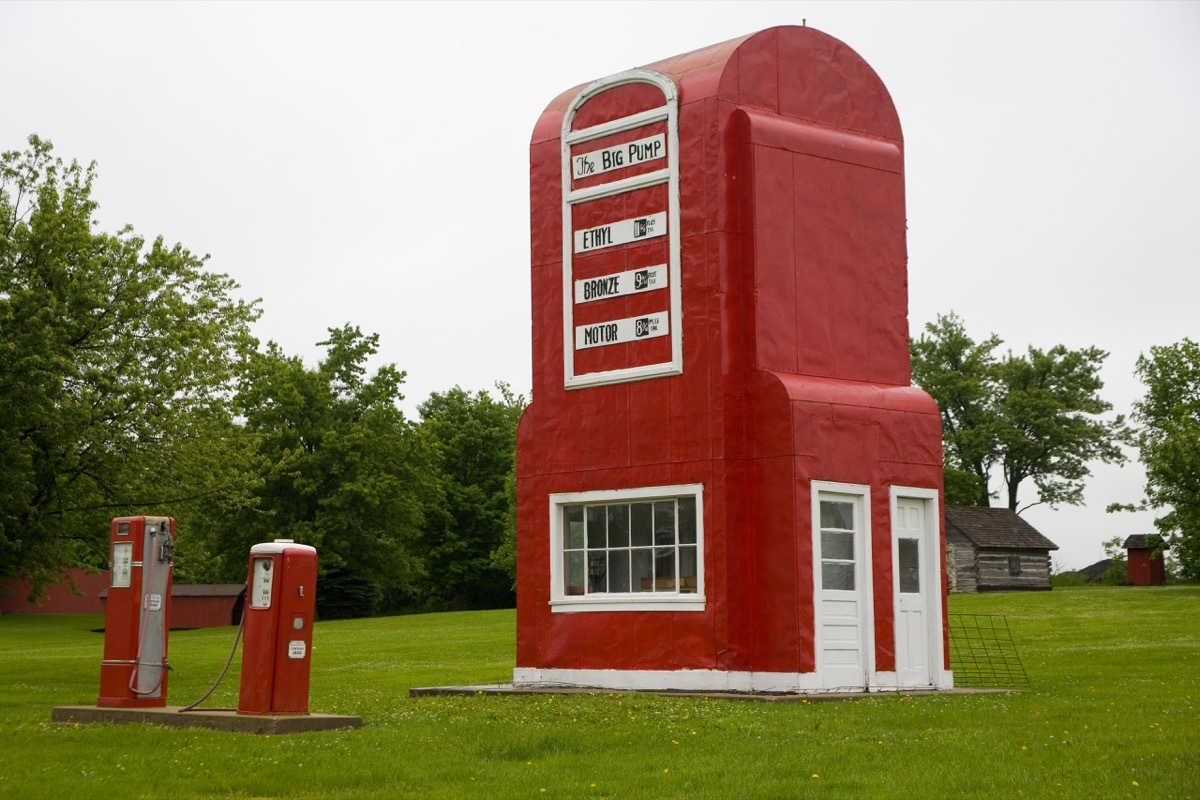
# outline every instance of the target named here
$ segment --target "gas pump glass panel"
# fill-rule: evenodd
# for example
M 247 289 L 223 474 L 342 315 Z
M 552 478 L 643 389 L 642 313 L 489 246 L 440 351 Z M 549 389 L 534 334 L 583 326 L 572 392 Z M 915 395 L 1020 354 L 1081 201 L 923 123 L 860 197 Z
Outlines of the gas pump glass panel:
M 131 587 L 133 542 L 118 542 L 112 545 L 111 588 L 127 588 Z
M 274 574 L 274 560 L 270 558 L 255 558 L 252 574 L 251 601 L 251 607 L 259 609 L 270 608 L 271 602 Z

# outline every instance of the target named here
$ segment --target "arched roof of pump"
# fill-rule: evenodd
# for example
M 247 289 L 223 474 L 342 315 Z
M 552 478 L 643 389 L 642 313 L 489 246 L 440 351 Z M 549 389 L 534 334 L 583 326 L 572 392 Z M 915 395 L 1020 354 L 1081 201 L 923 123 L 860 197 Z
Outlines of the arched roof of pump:
M 671 77 L 679 87 L 680 107 L 708 99 L 720 99 L 825 126 L 895 141 L 902 140 L 901 125 L 889 92 L 870 65 L 850 47 L 834 37 L 813 28 L 782 25 L 649 64 L 645 67 Z M 549 104 L 536 124 L 531 142 L 545 141 L 559 137 L 562 117 L 571 101 L 587 86 L 582 84 L 562 93 Z

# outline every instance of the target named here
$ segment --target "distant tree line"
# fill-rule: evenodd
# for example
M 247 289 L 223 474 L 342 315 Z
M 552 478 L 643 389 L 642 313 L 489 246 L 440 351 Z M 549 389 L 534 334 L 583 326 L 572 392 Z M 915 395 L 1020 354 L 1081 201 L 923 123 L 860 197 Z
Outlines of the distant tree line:
M 526 400 L 503 384 L 493 392 L 454 388 L 430 395 L 410 420 L 400 408 L 405 373 L 390 364 L 367 370 L 380 341 L 351 324 L 330 328 L 315 368 L 252 335 L 260 306 L 235 299 L 236 283 L 181 246 L 145 240 L 128 227 L 111 234 L 96 229 L 95 167 L 63 162 L 46 141 L 31 135 L 25 150 L 0 153 L 0 577 L 24 577 L 38 593 L 73 566 L 106 567 L 108 522 L 115 515 L 165 515 L 178 520 L 177 581 L 242 582 L 251 544 L 285 537 L 317 547 L 321 565 L 318 611 L 325 618 L 407 611 L 495 607 L 513 604 L 515 573 L 515 435 Z M 1161 510 L 1157 523 L 1186 577 L 1200 578 L 1200 347 L 1190 340 L 1151 349 L 1136 365 L 1148 393 L 1135 407 L 1132 428 L 1100 397 L 1103 350 L 1057 347 L 997 357 L 998 336 L 975 342 L 955 315 L 941 316 L 911 343 L 913 377 L 940 405 L 943 423 L 946 503 L 988 506 L 992 474 L 1003 476 L 1003 502 L 1016 511 L 1035 503 L 1080 503 L 1089 462 L 1122 462 L 1121 443 L 1135 445 L 1147 470 L 1146 498 L 1137 506 Z M 1020 499 L 1031 482 L 1037 499 Z
M 0 546 L 0 577 L 22 577 L 39 592 L 73 566 L 107 567 L 108 520 L 119 515 L 175 516 L 178 525 L 177 580 L 183 582 L 243 582 L 251 544 L 285 537 L 317 547 L 321 566 L 317 613 L 327 618 L 401 611 L 506 606 L 514 601 L 510 512 L 516 426 L 526 400 L 501 384 L 494 393 L 456 388 L 430 395 L 412 421 L 400 409 L 405 374 L 390 363 L 367 372 L 379 338 L 350 324 L 329 329 L 320 363 L 311 368 L 270 341 L 263 347 L 250 332 L 260 307 L 234 298 L 236 283 L 181 246 L 145 241 L 127 227 L 112 235 L 96 230 L 95 168 L 55 158 L 50 143 L 32 135 L 25 150 L 0 154 Z

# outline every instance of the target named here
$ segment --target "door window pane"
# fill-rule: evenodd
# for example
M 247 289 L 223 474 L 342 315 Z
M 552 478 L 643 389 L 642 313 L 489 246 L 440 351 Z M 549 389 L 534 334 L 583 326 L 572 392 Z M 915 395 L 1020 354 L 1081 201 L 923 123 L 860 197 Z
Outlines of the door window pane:
M 822 562 L 822 588 L 826 590 L 839 590 L 851 591 L 855 590 L 855 572 L 854 563 Z
M 848 533 L 821 531 L 821 558 L 854 561 L 854 533 Z
M 900 593 L 917 593 L 921 592 L 920 581 L 919 541 L 915 539 L 902 538 L 898 540 L 899 587 Z
M 852 502 L 834 501 L 821 501 L 820 506 L 821 529 L 830 528 L 844 530 L 854 530 L 854 506 Z

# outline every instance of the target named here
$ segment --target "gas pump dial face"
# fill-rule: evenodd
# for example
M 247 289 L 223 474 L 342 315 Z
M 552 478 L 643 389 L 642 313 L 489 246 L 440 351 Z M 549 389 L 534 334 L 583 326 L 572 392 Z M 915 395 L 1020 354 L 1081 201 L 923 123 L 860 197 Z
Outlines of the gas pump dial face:
M 254 562 L 251 592 L 251 608 L 270 608 L 271 600 L 273 580 L 273 558 L 255 558 Z
M 112 555 L 111 588 L 129 588 L 131 584 L 132 554 L 133 546 L 132 542 L 118 542 L 113 544 Z

